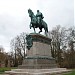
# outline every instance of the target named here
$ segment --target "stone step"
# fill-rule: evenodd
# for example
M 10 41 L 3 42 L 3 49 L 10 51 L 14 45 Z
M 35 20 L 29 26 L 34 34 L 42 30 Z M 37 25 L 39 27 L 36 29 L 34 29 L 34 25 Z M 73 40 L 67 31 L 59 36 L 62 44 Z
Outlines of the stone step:
M 10 71 L 6 71 L 6 73 L 8 73 L 10 75 L 49 75 L 54 74 L 58 75 L 64 73 L 70 72 L 72 70 L 68 70 L 65 68 L 54 68 L 52 69 L 13 69 Z

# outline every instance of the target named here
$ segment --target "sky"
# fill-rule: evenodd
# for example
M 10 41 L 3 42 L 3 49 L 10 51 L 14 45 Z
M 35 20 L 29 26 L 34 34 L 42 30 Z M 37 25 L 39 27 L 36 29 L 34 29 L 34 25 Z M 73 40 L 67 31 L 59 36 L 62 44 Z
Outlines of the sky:
M 10 41 L 15 37 L 21 33 L 24 32 L 28 33 L 33 32 L 33 29 L 29 29 L 30 19 L 28 12 L 29 7 L 31 10 L 32 8 L 32 10 L 36 16 L 37 9 L 38 10 L 39 8 L 40 12 L 42 12 L 43 13 L 45 22 L 46 22 L 48 26 L 48 30 L 50 30 L 57 25 L 60 25 L 64 27 L 68 27 L 73 26 L 75 25 L 74 22 L 75 15 L 74 14 L 75 1 L 73 0 L 0 0 L 0 45 L 4 47 L 6 52 L 9 52 L 10 50 Z

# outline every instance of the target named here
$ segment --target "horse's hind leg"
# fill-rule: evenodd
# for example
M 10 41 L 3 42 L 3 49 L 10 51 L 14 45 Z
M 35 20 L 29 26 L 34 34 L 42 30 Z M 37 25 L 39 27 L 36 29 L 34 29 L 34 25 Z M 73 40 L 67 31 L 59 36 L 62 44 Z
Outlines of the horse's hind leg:
M 47 31 L 45 31 L 45 35 L 47 36 Z
M 45 31 L 45 35 L 48 36 L 48 33 L 46 29 Z

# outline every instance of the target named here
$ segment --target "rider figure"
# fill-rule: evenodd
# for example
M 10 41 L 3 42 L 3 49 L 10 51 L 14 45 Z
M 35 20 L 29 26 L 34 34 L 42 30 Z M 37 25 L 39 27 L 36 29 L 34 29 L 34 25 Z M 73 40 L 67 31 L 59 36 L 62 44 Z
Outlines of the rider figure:
M 37 13 L 36 16 L 37 20 L 40 25 L 42 24 L 42 19 L 44 18 L 42 13 L 38 10 L 37 9 Z

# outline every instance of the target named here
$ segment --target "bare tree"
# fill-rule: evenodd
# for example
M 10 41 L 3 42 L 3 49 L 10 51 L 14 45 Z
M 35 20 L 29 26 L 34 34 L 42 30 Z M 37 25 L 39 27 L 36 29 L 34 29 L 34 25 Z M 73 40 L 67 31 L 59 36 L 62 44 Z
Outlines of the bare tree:
M 16 61 L 17 59 L 21 58 L 23 61 L 23 57 L 24 59 L 26 55 L 26 33 L 22 32 L 24 33 L 22 33 L 14 38 L 13 40 L 12 38 L 10 45 L 11 45 L 11 49 L 12 49 L 14 53 L 12 53 L 16 55 L 14 56 L 15 58 L 16 59 L 15 62 L 18 62 Z M 21 61 L 21 63 L 22 63 L 22 62 Z
M 61 35 L 62 35 L 61 32 L 61 26 L 60 25 L 56 26 L 56 27 L 52 29 L 52 32 L 51 30 L 49 34 L 52 40 L 51 45 L 51 49 L 52 55 L 55 59 L 56 58 L 57 61 L 60 65 L 61 63 L 61 58 L 62 60 L 61 55 L 62 51 L 60 47 L 61 47 L 62 38 Z

